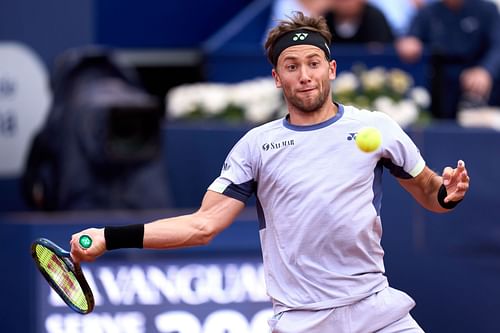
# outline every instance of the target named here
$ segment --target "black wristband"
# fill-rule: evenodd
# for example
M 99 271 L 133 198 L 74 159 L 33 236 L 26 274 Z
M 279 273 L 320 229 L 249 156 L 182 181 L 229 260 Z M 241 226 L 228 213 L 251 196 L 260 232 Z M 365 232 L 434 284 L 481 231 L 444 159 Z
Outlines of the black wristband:
M 462 200 L 462 199 L 458 201 L 451 201 L 445 202 L 444 200 L 447 196 L 447 192 L 446 187 L 442 184 L 439 189 L 437 196 L 437 199 L 439 203 L 441 206 L 442 207 L 446 209 L 452 209 L 458 205 Z
M 133 224 L 135 225 L 119 226 L 109 226 L 105 227 L 104 232 L 105 239 L 106 243 L 106 250 L 112 250 L 122 248 L 143 248 L 144 228 L 144 224 Z

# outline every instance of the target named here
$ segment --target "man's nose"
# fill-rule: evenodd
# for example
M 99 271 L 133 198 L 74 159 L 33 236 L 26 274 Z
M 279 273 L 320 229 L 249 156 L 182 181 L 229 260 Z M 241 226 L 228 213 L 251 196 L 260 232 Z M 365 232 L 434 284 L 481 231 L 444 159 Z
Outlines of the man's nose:
M 300 83 L 305 84 L 303 83 L 307 83 L 311 81 L 311 78 L 307 67 L 306 66 L 302 66 L 300 70 Z

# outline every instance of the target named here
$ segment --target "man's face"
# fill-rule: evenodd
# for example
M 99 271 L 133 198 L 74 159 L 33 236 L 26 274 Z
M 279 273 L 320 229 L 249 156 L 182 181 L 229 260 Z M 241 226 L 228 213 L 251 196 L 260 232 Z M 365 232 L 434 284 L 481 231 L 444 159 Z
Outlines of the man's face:
M 336 62 L 326 60 L 324 52 L 318 47 L 310 45 L 296 45 L 286 49 L 280 54 L 276 67 L 272 72 L 277 87 L 282 88 L 285 97 L 288 103 L 289 111 L 313 112 L 319 109 L 329 100 L 331 100 L 330 91 L 330 81 L 334 79 L 336 75 Z

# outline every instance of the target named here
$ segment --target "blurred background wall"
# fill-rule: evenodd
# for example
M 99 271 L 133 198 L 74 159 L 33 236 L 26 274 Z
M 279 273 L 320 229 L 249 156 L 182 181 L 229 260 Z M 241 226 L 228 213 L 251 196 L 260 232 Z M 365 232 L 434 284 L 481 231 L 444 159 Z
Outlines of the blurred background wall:
M 41 212 L 28 207 L 21 196 L 20 177 L 25 156 L 20 157 L 21 164 L 14 170 L 0 174 L 0 245 L 6 259 L 1 278 L 1 293 L 7 301 L 1 302 L 2 331 L 30 333 L 47 332 L 89 333 L 170 332 L 183 327 L 169 327 L 169 322 L 183 320 L 194 325 L 204 325 L 210 317 L 230 326 L 216 328 L 208 325 L 203 333 L 227 333 L 263 332 L 261 324 L 269 314 L 269 307 L 260 285 L 253 289 L 244 283 L 256 283 L 261 272 L 260 253 L 255 214 L 252 206 L 208 248 L 158 253 L 127 251 L 112 254 L 87 269 L 96 280 L 96 290 L 102 296 L 94 317 L 78 317 L 56 301 L 33 266 L 29 254 L 29 246 L 34 237 L 48 237 L 65 246 L 70 234 L 83 227 L 143 222 L 156 218 L 188 212 L 198 205 L 207 186 L 219 172 L 224 158 L 233 144 L 250 128 L 252 124 L 220 122 L 216 119 L 174 122 L 165 118 L 161 125 L 162 155 L 165 159 L 166 183 L 155 185 L 168 187 L 172 194 L 172 206 L 151 210 L 94 210 L 83 212 Z M 51 98 L 50 80 L 56 58 L 67 50 L 91 44 L 104 45 L 113 49 L 120 60 L 137 71 L 146 89 L 163 103 L 168 90 L 183 83 L 207 82 L 234 83 L 269 74 L 270 67 L 263 55 L 260 43 L 270 10 L 271 0 L 200 1 L 154 0 L 47 1 L 3 0 L 0 4 L 0 43 L 17 42 L 28 50 L 41 83 L 37 88 L 41 95 L 18 89 L 34 76 L 12 74 L 6 58 L 0 57 L 0 113 L 2 142 L 10 146 L 19 112 L 37 120 L 30 125 L 30 134 L 42 126 Z M 500 215 L 497 188 L 500 181 L 496 168 L 500 163 L 500 133 L 492 129 L 463 128 L 453 121 L 407 127 L 408 132 L 419 146 L 429 165 L 438 173 L 446 165 L 452 165 L 460 158 L 466 161 L 472 181 L 471 190 L 457 211 L 445 216 L 426 213 L 389 177 L 385 177 L 384 208 L 384 243 L 387 271 L 391 284 L 406 291 L 416 299 L 417 306 L 413 314 L 428 332 L 496 333 L 500 331 L 500 320 L 497 315 L 500 308 Z M 399 67 L 410 73 L 417 84 L 422 84 L 426 63 L 403 65 L 391 47 L 367 51 L 363 46 L 337 50 L 338 70 L 348 70 L 359 61 L 368 66 Z M 162 271 L 159 276 L 169 287 L 176 275 L 166 275 L 170 271 L 184 272 L 193 287 L 184 291 L 195 295 L 199 304 L 195 305 L 165 292 L 161 294 L 148 273 Z M 13 158 L 9 151 L 0 146 L 1 161 Z M 224 289 L 216 300 L 202 291 Z M 221 278 L 232 283 L 233 289 L 221 287 Z M 120 288 L 120 299 L 112 298 L 114 287 Z M 211 272 L 212 275 L 197 276 L 196 272 Z M 22 150 L 30 142 L 24 136 Z M 150 299 L 151 293 L 159 293 L 157 298 Z M 126 289 L 127 282 L 137 289 Z M 148 284 L 156 289 L 139 288 Z

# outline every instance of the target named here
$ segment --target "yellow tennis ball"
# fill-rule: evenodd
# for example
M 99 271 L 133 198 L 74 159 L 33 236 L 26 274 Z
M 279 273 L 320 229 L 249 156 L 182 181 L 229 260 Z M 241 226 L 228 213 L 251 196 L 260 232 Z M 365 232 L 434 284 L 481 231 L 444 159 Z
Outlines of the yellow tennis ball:
M 381 143 L 382 137 L 380 131 L 373 127 L 365 127 L 358 131 L 355 138 L 356 143 L 359 149 L 366 153 L 372 152 L 378 149 Z

